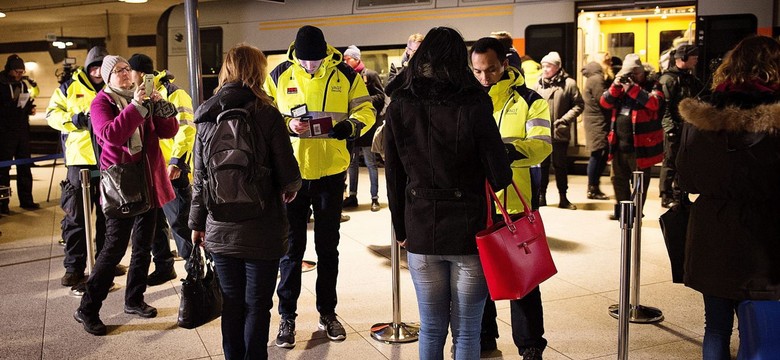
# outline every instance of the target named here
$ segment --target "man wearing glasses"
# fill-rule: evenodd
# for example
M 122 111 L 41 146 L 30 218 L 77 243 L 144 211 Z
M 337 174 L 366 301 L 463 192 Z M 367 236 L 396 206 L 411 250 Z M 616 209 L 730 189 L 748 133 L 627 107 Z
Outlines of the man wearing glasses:
M 18 55 L 14 54 L 9 56 L 4 69 L 0 74 L 0 162 L 16 159 L 17 160 L 30 158 L 29 137 L 29 116 L 35 114 L 35 106 L 27 84 L 21 81 L 25 73 L 25 63 Z M 35 203 L 32 196 L 32 187 L 33 181 L 29 163 L 24 165 L 16 165 L 17 177 L 17 194 L 22 209 L 33 210 L 40 208 L 39 204 Z M 10 186 L 10 166 L 0 168 L 0 186 Z M 0 214 L 9 215 L 9 199 L 0 200 Z

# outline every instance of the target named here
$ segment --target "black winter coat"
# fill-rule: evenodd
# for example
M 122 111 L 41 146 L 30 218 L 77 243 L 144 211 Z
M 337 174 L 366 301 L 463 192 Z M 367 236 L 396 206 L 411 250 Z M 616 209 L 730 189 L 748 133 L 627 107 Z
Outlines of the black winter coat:
M 611 110 L 606 110 L 600 106 L 600 99 L 605 89 L 609 88 L 609 83 L 604 78 L 603 70 L 600 64 L 596 62 L 591 62 L 582 69 L 582 73 L 586 78 L 583 91 L 584 109 L 582 114 L 586 139 L 587 151 L 592 152 L 608 148 L 609 144 L 607 138 L 610 130 L 611 118 Z
M 31 97 L 22 107 L 18 107 L 18 97 L 14 98 L 12 92 L 14 88 L 19 89 L 20 93 L 30 93 L 24 81 L 18 82 L 12 81 L 6 70 L 0 71 L 0 134 L 13 137 L 16 132 L 21 132 L 25 134 L 29 132 L 29 117 L 35 104 Z
M 364 68 L 360 73 L 366 85 L 374 107 L 376 111 L 376 120 L 370 130 L 356 140 L 355 141 L 355 145 L 361 147 L 370 147 L 372 144 L 374 135 L 378 126 L 380 126 L 383 122 L 381 113 L 385 105 L 385 93 L 381 81 L 377 72 L 366 68 Z
M 502 189 L 511 183 L 512 174 L 506 152 L 492 114 L 492 103 L 488 95 L 478 87 L 456 93 L 452 86 L 431 83 L 424 79 L 417 79 L 413 85 L 414 92 L 408 89 L 401 89 L 392 93 L 392 100 L 386 113 L 385 138 L 386 173 L 389 203 L 397 240 L 407 239 L 407 250 L 415 254 L 438 255 L 477 255 L 475 235 L 486 226 L 485 178 L 496 189 Z
M 699 195 L 692 207 L 687 232 L 684 281 L 687 286 L 708 295 L 737 300 L 780 300 L 780 192 L 780 94 L 776 93 L 766 102 L 759 105 L 739 100 L 745 94 L 725 94 L 725 101 L 704 102 L 692 99 L 682 100 L 679 109 L 684 121 L 677 165 L 681 189 Z
M 192 201 L 189 223 L 191 229 L 205 232 L 206 249 L 217 254 L 239 258 L 271 260 L 278 259 L 286 253 L 288 244 L 287 238 L 289 227 L 285 208 L 281 196 L 283 192 L 297 191 L 301 185 L 301 177 L 297 162 L 294 156 L 285 122 L 277 109 L 270 105 L 263 105 L 251 111 L 257 129 L 255 143 L 257 159 L 267 159 L 263 166 L 270 169 L 273 186 L 264 187 L 269 191 L 264 195 L 265 203 L 264 213 L 262 217 L 241 222 L 220 222 L 215 220 L 208 214 L 207 203 L 204 197 L 203 182 L 206 172 L 205 165 L 208 147 L 216 129 L 216 118 L 223 109 L 242 107 L 256 99 L 252 91 L 237 84 L 227 84 L 213 97 L 200 106 L 195 114 L 195 122 L 197 126 L 197 135 L 194 148 L 194 175 Z

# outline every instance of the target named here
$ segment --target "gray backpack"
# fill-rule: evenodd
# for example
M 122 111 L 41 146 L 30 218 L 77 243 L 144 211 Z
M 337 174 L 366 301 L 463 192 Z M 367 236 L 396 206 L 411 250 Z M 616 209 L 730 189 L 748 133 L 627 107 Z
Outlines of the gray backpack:
M 238 222 L 260 217 L 265 206 L 264 190 L 269 182 L 270 169 L 264 166 L 266 144 L 256 144 L 257 139 L 262 139 L 254 119 L 246 108 L 231 108 L 223 111 L 218 115 L 216 129 L 207 146 L 208 150 L 206 162 L 207 182 L 203 188 L 206 193 L 207 209 L 214 219 L 221 222 Z

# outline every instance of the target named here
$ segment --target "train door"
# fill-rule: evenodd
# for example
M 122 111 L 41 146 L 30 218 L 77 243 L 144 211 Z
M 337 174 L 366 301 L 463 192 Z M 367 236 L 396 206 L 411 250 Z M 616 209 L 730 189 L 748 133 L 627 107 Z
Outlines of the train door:
M 622 6 L 611 4 L 607 5 L 588 3 L 580 4 L 577 9 L 577 69 L 581 69 L 591 61 L 601 62 L 605 55 L 611 60 L 613 74 L 618 72 L 626 55 L 632 53 L 638 54 L 642 62 L 660 72 L 668 65 L 668 52 L 681 43 L 695 43 L 696 13 L 695 3 L 677 2 L 666 6 L 661 2 L 650 5 L 638 5 L 633 3 Z M 583 123 L 579 121 L 576 145 L 582 145 L 586 143 Z M 578 83 L 581 89 L 584 87 L 584 79 L 578 71 Z M 581 155 L 585 155 L 584 149 L 580 149 Z

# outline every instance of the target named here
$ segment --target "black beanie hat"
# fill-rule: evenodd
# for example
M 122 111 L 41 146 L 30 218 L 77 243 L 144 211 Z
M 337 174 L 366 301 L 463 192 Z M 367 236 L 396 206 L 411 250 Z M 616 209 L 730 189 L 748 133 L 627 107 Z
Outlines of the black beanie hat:
M 327 46 L 322 31 L 316 27 L 308 25 L 299 28 L 294 45 L 296 57 L 300 60 L 323 60 L 327 55 Z
M 675 59 L 681 59 L 685 57 L 694 56 L 699 56 L 699 49 L 695 45 L 685 44 L 681 44 L 676 48 L 674 56 Z
M 131 56 L 128 60 L 128 62 L 132 70 L 138 71 L 147 74 L 154 74 L 154 70 L 153 61 L 149 56 L 143 54 L 137 53 Z
M 25 65 L 23 60 L 17 55 L 13 54 L 8 57 L 7 62 L 5 65 L 5 70 L 8 71 L 19 69 L 25 69 Z

